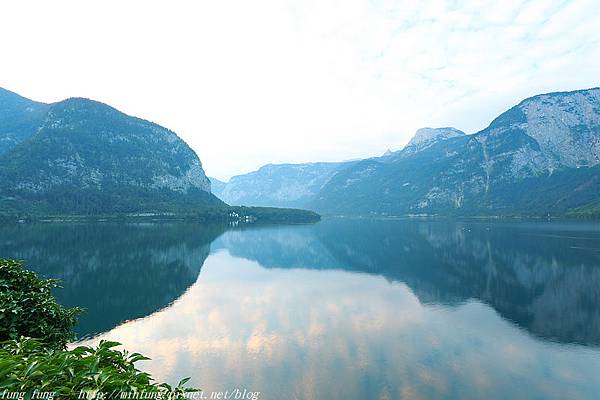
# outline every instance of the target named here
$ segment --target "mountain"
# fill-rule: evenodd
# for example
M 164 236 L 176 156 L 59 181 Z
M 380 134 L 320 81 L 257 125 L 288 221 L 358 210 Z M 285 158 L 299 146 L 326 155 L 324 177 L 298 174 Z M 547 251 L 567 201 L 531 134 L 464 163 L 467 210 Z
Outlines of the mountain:
M 33 134 L 40 125 L 48 110 L 49 105 L 32 101 L 10 91 L 0 88 L 0 155 L 4 154 L 11 150 L 18 144 L 26 139 Z
M 5 90 L 0 90 L 0 213 L 1 219 L 77 216 L 104 216 L 117 217 L 127 214 L 132 217 L 152 217 L 157 214 L 243 224 L 256 222 L 279 223 L 315 222 L 321 217 L 311 211 L 253 207 L 230 207 L 211 193 L 211 184 L 196 153 L 173 132 L 154 123 L 127 115 L 103 103 L 83 98 L 72 98 L 52 104 L 37 103 Z
M 316 163 L 292 164 L 271 164 L 263 166 L 258 170 L 247 174 L 232 177 L 222 190 L 220 198 L 227 203 L 233 205 L 242 205 L 300 208 L 308 204 L 326 183 L 341 169 L 353 163 L 351 162 L 320 162 Z
M 195 152 L 173 132 L 156 124 L 127 115 L 105 104 L 82 98 L 73 98 L 52 104 L 36 103 L 3 90 L 1 94 L 0 141 L 3 151 L 0 157 L 0 211 L 51 214 L 94 214 L 132 212 L 194 211 L 208 207 L 225 206 L 222 202 L 210 193 L 210 183 Z
M 465 136 L 464 132 L 452 127 L 434 128 L 426 127 L 417 130 L 414 136 L 404 148 L 398 151 L 392 151 L 388 149 L 382 156 L 370 158 L 370 160 L 376 160 L 380 162 L 390 162 L 397 161 L 399 158 L 406 157 L 426 149 L 442 141 L 456 137 Z
M 579 208 L 596 210 L 600 200 L 600 88 L 545 94 L 528 98 L 499 116 L 486 128 L 472 135 L 465 135 L 456 129 L 420 130 L 406 148 L 385 158 L 364 160 L 340 171 L 328 181 L 310 204 L 310 208 L 324 213 L 393 215 L 414 214 L 477 215 L 538 215 L 571 213 Z
M 412 154 L 426 149 L 441 141 L 465 135 L 465 133 L 455 128 L 450 127 L 438 128 L 432 128 L 426 127 L 418 130 L 410 141 L 400 153 L 400 154 L 405 155 Z
M 209 178 L 211 185 L 211 192 L 220 199 L 222 197 L 222 193 L 227 183 L 216 178 L 210 177 Z

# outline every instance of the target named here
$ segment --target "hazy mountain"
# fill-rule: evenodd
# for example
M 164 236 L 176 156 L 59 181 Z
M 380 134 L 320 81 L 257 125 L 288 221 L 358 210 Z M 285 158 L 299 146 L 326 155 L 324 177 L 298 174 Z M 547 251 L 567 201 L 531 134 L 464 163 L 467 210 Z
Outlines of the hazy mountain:
M 465 135 L 451 128 L 439 130 L 420 130 L 406 148 L 387 157 L 362 161 L 340 171 L 328 181 L 310 205 L 312 209 L 329 213 L 354 214 L 413 214 L 430 213 L 467 215 L 480 214 L 530 214 L 563 213 L 577 207 L 594 207 L 600 200 L 600 88 L 540 95 L 527 99 L 499 116 L 485 129 L 473 135 Z
M 223 205 L 221 201 L 210 193 L 210 183 L 195 152 L 173 132 L 156 124 L 126 115 L 107 105 L 87 99 L 74 98 L 48 105 L 32 102 L 7 91 L 1 91 L 0 138 L 4 151 L 0 158 L 0 210 L 51 213 L 75 213 L 90 214 L 120 212 L 196 210 L 208 206 Z
M 298 208 L 303 207 L 315 198 L 314 197 L 336 172 L 345 167 L 352 164 L 352 162 L 342 162 L 334 163 L 320 162 L 318 163 L 292 164 L 271 164 L 263 166 L 259 170 L 246 174 L 232 177 L 222 190 L 220 198 L 227 203 L 233 205 L 240 205 L 286 207 Z
M 221 199 L 222 193 L 227 183 L 216 178 L 210 177 L 209 178 L 211 185 L 211 192 L 216 196 Z

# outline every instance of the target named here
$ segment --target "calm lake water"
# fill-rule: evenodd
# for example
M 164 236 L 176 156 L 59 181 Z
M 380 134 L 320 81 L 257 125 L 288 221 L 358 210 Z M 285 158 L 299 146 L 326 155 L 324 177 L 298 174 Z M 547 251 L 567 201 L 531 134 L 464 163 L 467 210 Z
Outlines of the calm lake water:
M 499 399 L 597 399 L 600 394 L 600 223 L 534 222 L 506 223 L 392 220 L 328 219 L 314 225 L 245 228 L 226 231 L 223 227 L 188 224 L 45 224 L 5 226 L 0 229 L 0 256 L 27 260 L 29 267 L 45 276 L 63 279 L 64 288 L 56 292 L 63 305 L 87 307 L 88 312 L 81 320 L 77 332 L 86 344 L 108 339 L 123 342 L 127 348 L 150 356 L 153 360 L 139 365 L 159 379 L 176 383 L 181 377 L 192 376 L 191 384 L 209 392 L 242 389 L 261 393 L 260 399 L 410 399 L 414 398 Z

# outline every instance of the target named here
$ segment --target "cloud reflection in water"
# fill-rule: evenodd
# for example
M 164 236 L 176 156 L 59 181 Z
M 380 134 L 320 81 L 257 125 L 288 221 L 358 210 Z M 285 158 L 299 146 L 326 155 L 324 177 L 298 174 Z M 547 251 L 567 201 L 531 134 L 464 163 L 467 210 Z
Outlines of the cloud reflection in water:
M 600 366 L 600 357 L 596 350 L 576 345 L 563 345 L 539 340 L 502 318 L 490 307 L 477 301 L 451 306 L 422 303 L 404 283 L 390 281 L 378 276 L 334 270 L 277 269 L 265 268 L 256 262 L 232 256 L 227 250 L 219 250 L 207 258 L 197 282 L 170 307 L 142 319 L 128 322 L 92 340 L 107 339 L 121 341 L 127 348 L 144 353 L 154 360 L 142 366 L 158 378 L 174 382 L 182 376 L 193 376 L 191 383 L 207 391 L 243 388 L 261 392 L 263 399 L 295 398 L 316 399 L 336 398 L 361 399 L 435 398 L 593 398 L 600 388 L 597 377 Z

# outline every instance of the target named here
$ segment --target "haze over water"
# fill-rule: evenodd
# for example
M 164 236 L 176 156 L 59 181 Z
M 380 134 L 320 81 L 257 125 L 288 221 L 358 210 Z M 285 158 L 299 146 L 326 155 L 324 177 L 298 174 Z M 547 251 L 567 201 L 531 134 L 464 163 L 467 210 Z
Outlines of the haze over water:
M 158 379 L 175 383 L 184 376 L 192 376 L 191 384 L 208 392 L 241 389 L 261 392 L 260 399 L 290 399 L 509 398 L 592 399 L 599 393 L 600 347 L 600 224 L 573 222 L 530 222 L 508 223 L 402 220 L 327 219 L 315 225 L 264 227 L 227 230 L 223 227 L 188 224 L 24 224 L 0 229 L 0 251 L 3 256 L 27 260 L 29 267 L 48 277 L 61 278 L 65 287 L 56 293 L 63 304 L 88 308 L 77 329 L 85 344 L 103 339 L 115 340 L 154 359 L 139 365 Z

